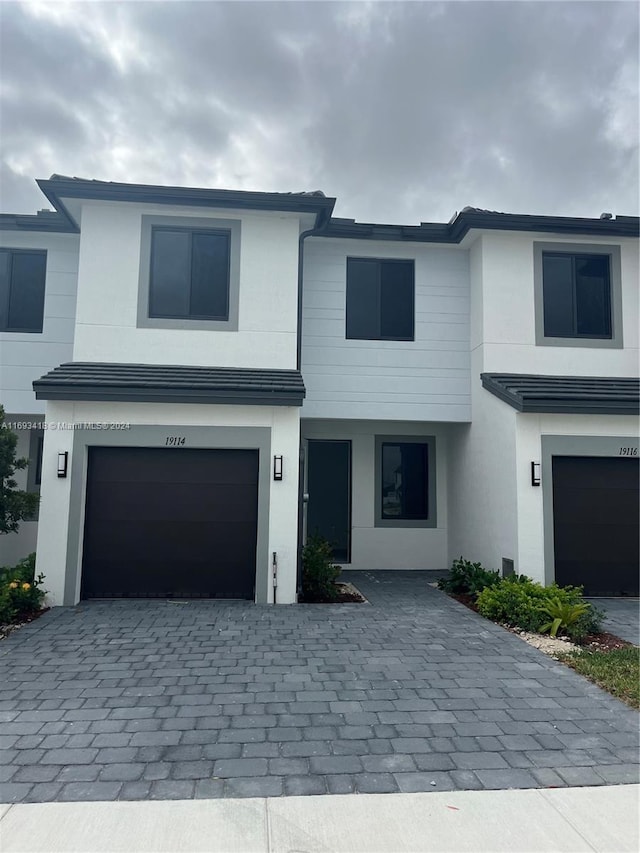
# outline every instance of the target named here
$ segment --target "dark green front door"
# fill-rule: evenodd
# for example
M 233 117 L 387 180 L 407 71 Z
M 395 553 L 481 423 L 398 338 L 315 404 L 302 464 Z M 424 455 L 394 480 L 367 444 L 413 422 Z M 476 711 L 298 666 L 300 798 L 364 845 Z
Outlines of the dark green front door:
M 351 441 L 308 440 L 308 466 L 307 491 L 309 496 L 307 511 L 307 536 L 319 534 L 332 544 L 334 560 L 341 563 L 350 563 L 351 531 Z

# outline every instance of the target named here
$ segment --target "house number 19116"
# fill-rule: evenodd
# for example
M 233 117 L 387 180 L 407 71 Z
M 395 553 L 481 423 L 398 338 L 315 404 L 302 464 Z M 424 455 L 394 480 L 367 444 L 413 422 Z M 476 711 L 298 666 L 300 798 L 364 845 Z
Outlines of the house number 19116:
M 638 447 L 623 447 L 625 446 L 619 448 L 619 455 L 622 456 L 634 456 L 634 457 L 638 456 Z
M 186 442 L 186 436 L 166 436 L 165 446 L 173 446 L 175 447 L 180 446 L 184 446 Z

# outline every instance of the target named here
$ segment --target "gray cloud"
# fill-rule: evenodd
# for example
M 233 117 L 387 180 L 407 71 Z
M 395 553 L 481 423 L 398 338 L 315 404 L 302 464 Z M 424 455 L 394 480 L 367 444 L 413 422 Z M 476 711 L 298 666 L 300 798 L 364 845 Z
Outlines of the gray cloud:
M 337 213 L 366 221 L 411 222 L 446 219 L 466 204 L 508 211 L 591 216 L 606 210 L 635 214 L 638 209 L 638 22 L 635 4 L 623 2 L 513 2 L 501 3 L 311 3 L 228 3 L 208 2 L 41 4 L 2 4 L 1 48 L 2 211 L 29 212 L 45 204 L 32 179 L 55 172 L 114 180 L 271 190 L 322 189 L 339 197 Z

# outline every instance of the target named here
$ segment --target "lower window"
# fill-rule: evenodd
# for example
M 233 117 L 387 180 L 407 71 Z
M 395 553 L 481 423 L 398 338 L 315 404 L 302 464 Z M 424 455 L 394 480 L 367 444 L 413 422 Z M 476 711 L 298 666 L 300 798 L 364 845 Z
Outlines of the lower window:
M 435 439 L 431 437 L 389 437 L 379 436 L 376 440 L 376 526 L 436 527 L 435 503 Z

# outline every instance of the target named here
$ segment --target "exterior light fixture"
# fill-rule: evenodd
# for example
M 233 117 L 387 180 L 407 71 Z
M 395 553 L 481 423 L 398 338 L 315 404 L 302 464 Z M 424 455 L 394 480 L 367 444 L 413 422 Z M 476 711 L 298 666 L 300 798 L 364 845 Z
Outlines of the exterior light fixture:
M 538 488 L 541 484 L 541 477 L 540 472 L 541 466 L 539 462 L 531 461 L 531 485 Z
M 273 477 L 274 481 L 281 481 L 283 478 L 283 456 L 274 456 L 273 461 Z
M 58 478 L 67 478 L 68 460 L 68 452 L 59 452 L 58 455 L 57 470 L 57 474 Z

